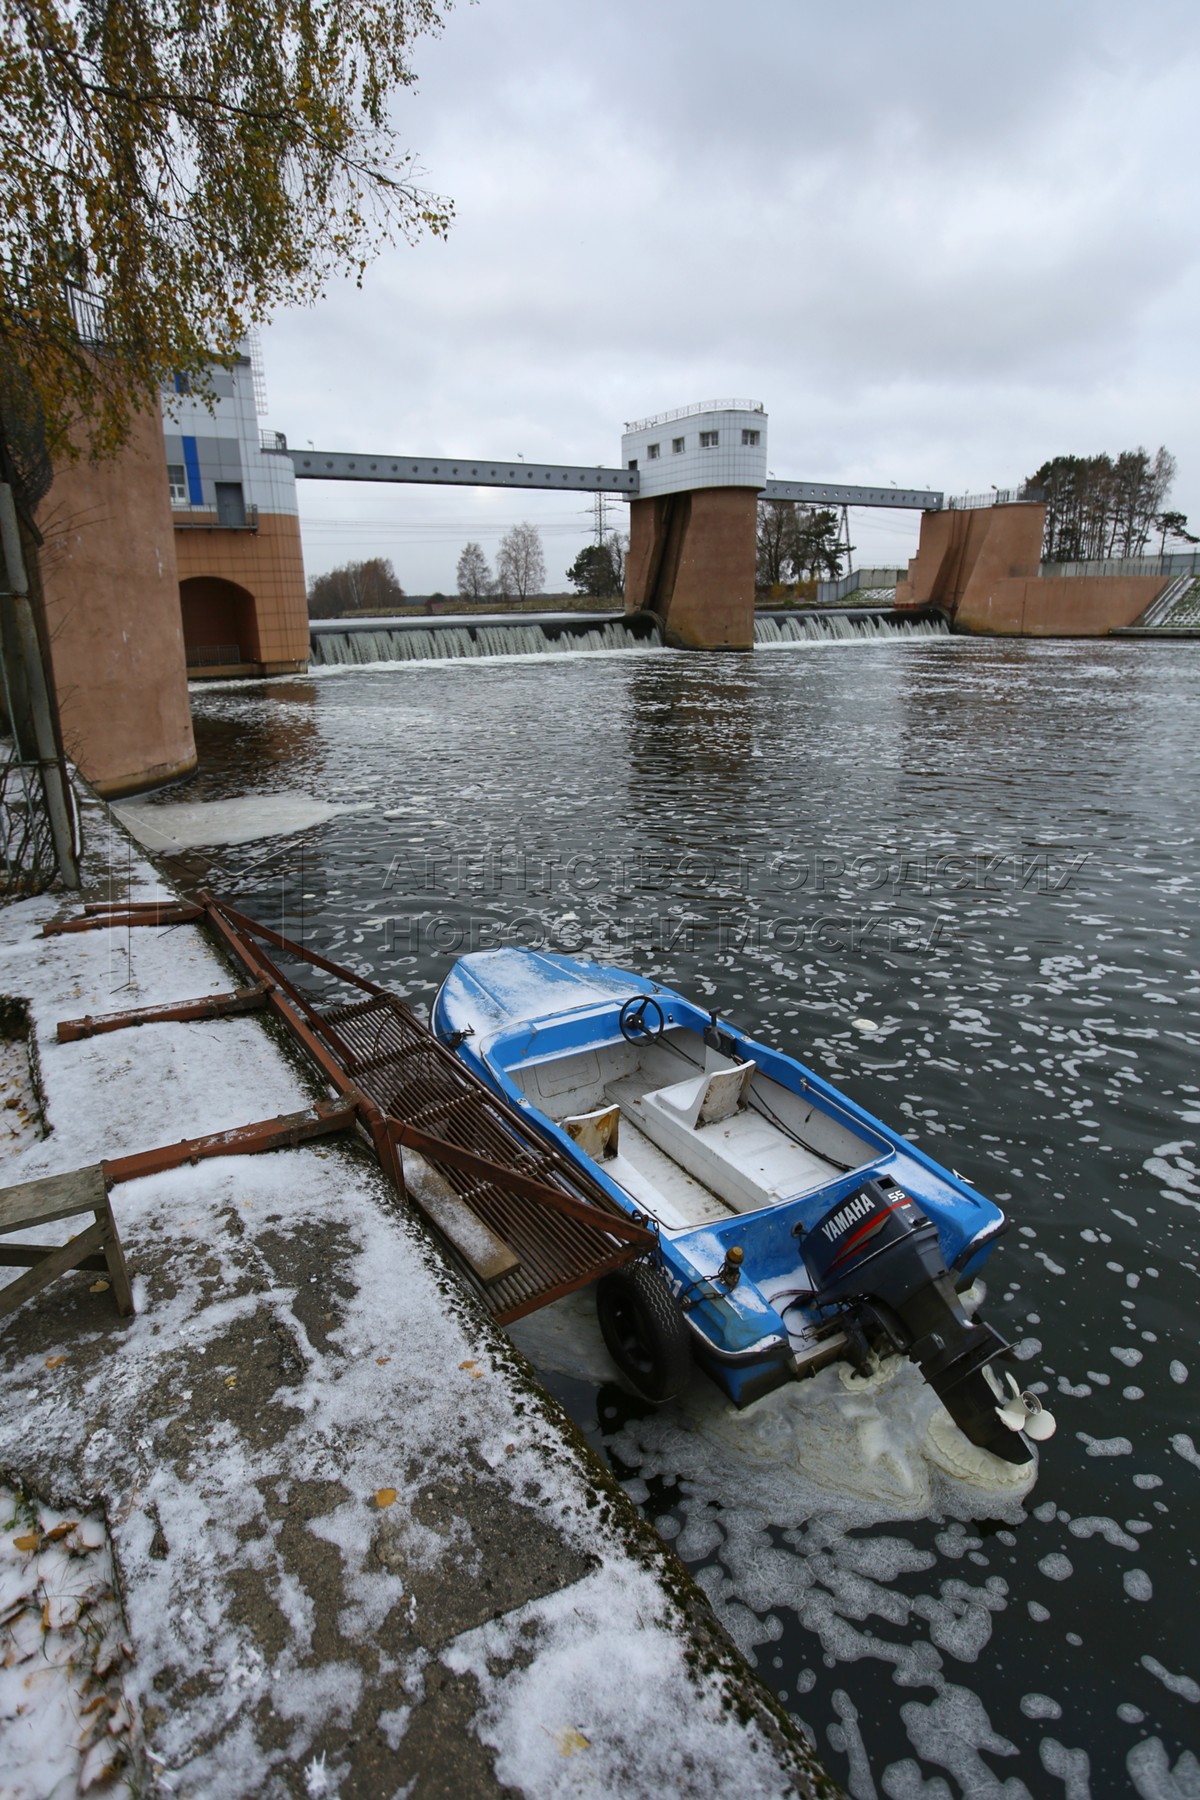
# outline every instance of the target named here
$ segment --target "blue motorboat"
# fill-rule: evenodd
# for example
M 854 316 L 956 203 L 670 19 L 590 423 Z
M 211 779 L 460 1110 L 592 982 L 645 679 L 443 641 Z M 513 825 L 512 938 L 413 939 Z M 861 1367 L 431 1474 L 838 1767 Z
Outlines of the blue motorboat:
M 630 1217 L 656 1233 L 653 1253 L 597 1282 L 596 1305 L 605 1341 L 626 1382 L 647 1401 L 663 1402 L 679 1392 L 697 1362 L 739 1407 L 839 1357 L 866 1371 L 891 1354 L 910 1357 L 970 1441 L 1010 1462 L 1026 1462 L 1054 1428 L 1052 1417 L 1014 1380 L 1008 1343 L 963 1302 L 1007 1222 L 1000 1208 L 793 1057 L 756 1040 L 667 987 L 622 969 L 539 951 L 504 948 L 460 957 L 446 978 L 432 1009 L 434 1032 L 480 1077 L 592 1176 Z

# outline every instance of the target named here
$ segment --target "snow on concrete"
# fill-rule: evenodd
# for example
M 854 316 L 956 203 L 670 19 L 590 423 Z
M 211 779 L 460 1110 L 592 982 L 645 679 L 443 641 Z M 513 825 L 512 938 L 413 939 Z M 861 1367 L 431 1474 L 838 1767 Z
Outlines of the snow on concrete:
M 113 1583 L 112 1562 L 103 1521 L 94 1515 L 66 1514 L 35 1502 L 0 1482 L 0 1736 L 5 1800 L 40 1800 L 85 1789 L 96 1800 L 122 1800 L 132 1791 L 127 1780 L 131 1715 L 122 1691 L 122 1676 L 131 1655 Z
M 571 1443 L 509 1345 L 467 1299 L 363 1152 L 330 1139 L 266 1156 L 218 1158 L 119 1186 L 111 1195 L 135 1289 L 136 1317 L 119 1321 L 101 1281 L 68 1275 L 0 1325 L 0 1466 L 60 1508 L 90 1502 L 108 1522 L 133 1659 L 124 1677 L 147 1782 L 160 1793 L 204 1795 L 336 1793 L 343 1778 L 370 1791 L 407 1791 L 404 1758 L 459 1754 L 468 1739 L 520 1793 L 789 1792 L 803 1760 L 739 1670 L 702 1653 L 669 1582 L 682 1579 L 641 1536 L 600 1472 Z M 57 1019 L 227 989 L 231 974 L 194 926 L 38 938 L 40 923 L 62 908 L 45 897 L 0 910 L 0 991 L 29 1000 L 41 1055 L 50 1134 L 5 1158 L 10 1183 L 291 1110 L 311 1102 L 316 1090 L 255 1018 L 146 1026 L 69 1045 L 55 1042 Z M 420 1736 L 421 1699 L 436 1664 L 454 1680 L 434 1752 Z M 113 839 L 108 860 L 143 900 L 161 890 L 154 872 Z M 503 1581 L 540 1557 L 545 1571 L 505 1604 Z M 11 1722 L 0 1716 L 0 1764 L 12 1755 Z M 92 841 L 111 829 L 89 808 Z

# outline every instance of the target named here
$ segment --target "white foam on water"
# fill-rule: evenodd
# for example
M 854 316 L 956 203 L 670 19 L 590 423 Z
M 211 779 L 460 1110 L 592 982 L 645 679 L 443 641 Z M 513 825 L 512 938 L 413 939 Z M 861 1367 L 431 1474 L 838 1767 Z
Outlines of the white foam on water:
M 1028 1787 L 1015 1776 L 1001 1783 L 981 1753 L 1000 1756 L 1016 1756 L 1018 1747 L 994 1729 L 983 1703 L 972 1691 L 948 1683 L 929 1705 L 913 1700 L 900 1708 L 907 1734 L 917 1755 L 924 1761 L 945 1768 L 961 1794 L 976 1796 L 994 1795 L 1000 1800 L 1032 1800 Z
M 1076 1437 L 1085 1444 L 1089 1457 L 1107 1458 L 1130 1455 L 1133 1449 L 1131 1441 L 1126 1437 L 1118 1436 L 1107 1439 L 1097 1439 L 1084 1432 L 1077 1432 Z
M 1171 1692 L 1192 1703 L 1200 1702 L 1200 1684 L 1186 1674 L 1171 1672 L 1152 1655 L 1144 1654 L 1140 1659 L 1141 1665 L 1161 1682 Z
M 1131 1748 L 1126 1760 L 1126 1768 L 1139 1800 L 1200 1800 L 1200 1762 L 1190 1750 L 1184 1750 L 1172 1769 L 1167 1751 L 1159 1738 L 1152 1737 Z
M 1068 1748 L 1053 1738 L 1047 1737 L 1039 1744 L 1039 1756 L 1045 1770 L 1065 1783 L 1065 1800 L 1093 1800 L 1090 1779 L 1090 1759 L 1082 1748 Z
M 1131 1536 L 1119 1526 L 1115 1520 L 1101 1516 L 1072 1518 L 1068 1526 L 1069 1533 L 1077 1538 L 1086 1539 L 1099 1535 L 1115 1547 L 1131 1551 L 1137 1548 L 1136 1538 Z
M 138 842 L 151 851 L 168 855 L 194 848 L 240 844 L 303 831 L 343 815 L 372 810 L 372 803 L 348 804 L 324 801 L 302 792 L 285 792 L 206 802 L 124 803 L 114 806 L 114 812 Z

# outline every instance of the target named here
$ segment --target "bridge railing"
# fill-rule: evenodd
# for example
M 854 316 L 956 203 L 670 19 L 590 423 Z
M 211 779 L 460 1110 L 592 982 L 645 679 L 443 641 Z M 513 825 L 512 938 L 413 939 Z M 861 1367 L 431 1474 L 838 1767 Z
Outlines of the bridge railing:
M 694 403 L 688 406 L 649 416 L 640 420 L 625 423 L 625 432 L 634 432 L 709 412 L 732 411 L 765 414 L 764 402 L 743 398 L 722 398 L 709 401 Z
M 855 569 L 840 578 L 817 583 L 815 599 L 818 604 L 830 605 L 838 603 L 850 594 L 862 588 L 883 587 L 894 587 L 906 572 L 892 568 Z
M 947 510 L 971 510 L 1000 505 L 1023 503 L 1039 503 L 1045 499 L 1044 489 L 1027 484 L 1023 484 L 1017 487 L 1003 490 L 995 488 L 984 494 L 969 494 L 949 498 L 946 502 Z
M 235 644 L 227 645 L 204 645 L 188 646 L 186 650 L 186 667 L 191 668 L 227 666 L 241 665 L 242 657 L 240 646 Z
M 1042 562 L 1039 567 L 1039 576 L 1099 576 L 1104 577 L 1137 576 L 1178 576 L 1188 574 L 1200 574 L 1200 551 L 1166 553 L 1154 556 L 1068 562 Z
M 257 503 L 244 503 L 241 517 L 222 516 L 217 508 L 188 506 L 173 508 L 172 522 L 175 530 L 236 530 L 257 533 L 259 529 L 259 509 Z

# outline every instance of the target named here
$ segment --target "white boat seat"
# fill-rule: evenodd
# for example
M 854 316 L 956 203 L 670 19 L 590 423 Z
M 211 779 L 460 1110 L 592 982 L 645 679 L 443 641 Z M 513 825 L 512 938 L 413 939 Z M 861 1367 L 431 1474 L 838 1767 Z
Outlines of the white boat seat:
M 678 1113 L 692 1129 L 723 1122 L 741 1109 L 745 1102 L 756 1067 L 752 1060 L 716 1070 L 657 1091 L 662 1103 Z
M 695 1077 L 624 1101 L 629 1120 L 671 1159 L 738 1213 L 757 1211 L 824 1184 L 836 1171 L 835 1166 L 806 1148 L 762 1114 L 738 1103 L 748 1097 L 756 1065 L 747 1063 Z
M 587 1155 L 597 1162 L 608 1160 L 618 1154 L 620 1107 L 616 1104 L 587 1113 L 563 1118 L 560 1125 Z

